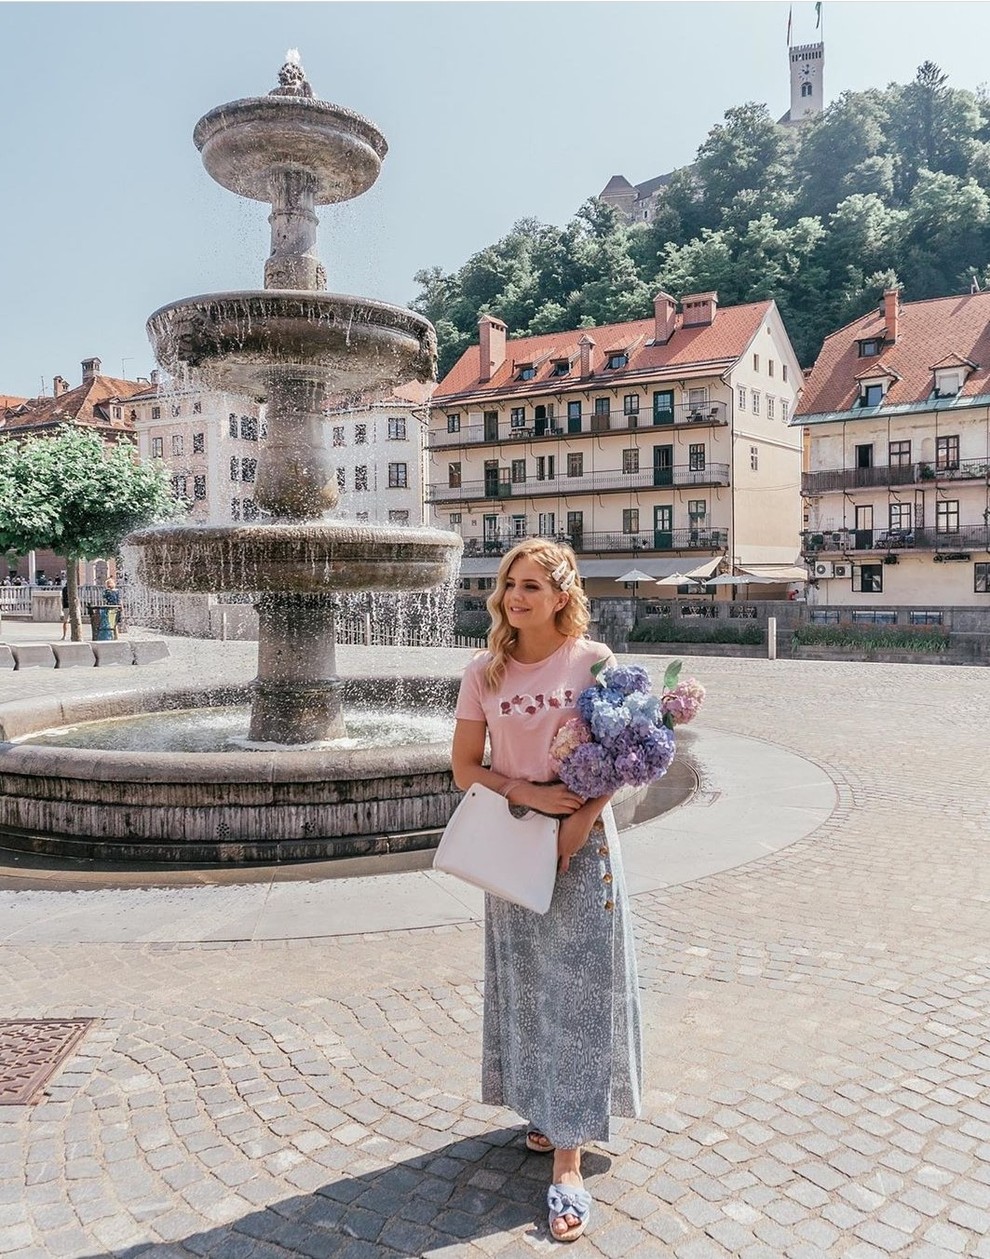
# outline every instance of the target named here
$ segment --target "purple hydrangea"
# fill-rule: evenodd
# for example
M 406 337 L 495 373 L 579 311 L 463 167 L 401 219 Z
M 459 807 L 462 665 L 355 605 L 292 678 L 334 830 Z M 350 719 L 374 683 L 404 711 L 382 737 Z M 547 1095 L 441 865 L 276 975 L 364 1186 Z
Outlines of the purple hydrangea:
M 675 755 L 675 740 L 669 728 L 671 717 L 665 701 L 651 694 L 648 673 L 638 666 L 602 670 L 598 683 L 581 692 L 576 703 L 580 719 L 573 719 L 569 725 L 583 726 L 585 741 L 579 742 L 569 736 L 553 749 L 559 753 L 560 779 L 585 799 L 613 793 L 622 785 L 644 786 L 665 774 Z M 689 698 L 701 703 L 693 689 Z
M 622 783 L 608 750 L 596 743 L 585 743 L 576 748 L 561 766 L 560 778 L 572 791 L 586 799 L 614 793 Z

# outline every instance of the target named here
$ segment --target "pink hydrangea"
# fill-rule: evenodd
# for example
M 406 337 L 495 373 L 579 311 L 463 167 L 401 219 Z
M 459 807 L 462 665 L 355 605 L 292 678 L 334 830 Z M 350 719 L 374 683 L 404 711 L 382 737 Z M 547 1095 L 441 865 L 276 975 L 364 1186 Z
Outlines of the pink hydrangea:
M 567 759 L 578 746 L 592 741 L 592 733 L 588 725 L 580 717 L 574 717 L 562 725 L 553 739 L 549 751 L 549 758 L 558 772 L 563 761 Z
M 692 720 L 697 714 L 705 697 L 705 689 L 695 678 L 691 677 L 678 683 L 673 690 L 663 696 L 662 707 L 665 714 L 669 716 L 674 725 L 684 724 Z

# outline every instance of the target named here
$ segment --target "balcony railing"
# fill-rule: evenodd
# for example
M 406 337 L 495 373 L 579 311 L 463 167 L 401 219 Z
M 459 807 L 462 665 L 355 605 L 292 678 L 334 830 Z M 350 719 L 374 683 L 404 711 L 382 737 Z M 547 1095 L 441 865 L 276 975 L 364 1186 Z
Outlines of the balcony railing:
M 802 534 L 802 550 L 808 554 L 860 551 L 886 552 L 910 550 L 934 550 L 939 552 L 986 551 L 990 545 L 990 524 L 961 526 L 954 530 L 925 527 L 914 528 L 852 529 L 821 531 L 808 531 Z
M 512 428 L 506 420 L 501 421 L 496 431 L 481 424 L 466 424 L 456 431 L 434 430 L 428 436 L 428 446 L 430 450 L 459 446 L 556 439 L 609 432 L 626 432 L 685 425 L 727 425 L 729 408 L 725 402 L 715 401 L 702 404 L 679 403 L 668 408 L 654 409 L 646 407 L 636 412 L 611 411 L 607 413 L 584 413 L 579 424 L 565 416 L 536 421 L 530 418 L 524 426 Z
M 802 494 L 809 495 L 863 488 L 884 488 L 889 486 L 908 485 L 933 481 L 986 480 L 990 474 L 990 462 L 977 460 L 938 464 L 927 462 L 827 470 L 805 473 L 802 477 Z
M 729 464 L 709 463 L 703 468 L 691 468 L 688 464 L 631 473 L 615 472 L 590 473 L 578 476 L 560 476 L 514 482 L 510 478 L 510 469 L 501 469 L 497 483 L 494 478 L 462 482 L 460 486 L 430 485 L 427 491 L 427 502 L 440 502 L 529 498 L 606 492 L 686 487 L 725 486 L 729 485 Z
M 572 533 L 560 532 L 550 535 L 554 540 L 571 546 L 575 552 L 584 554 L 606 552 L 691 551 L 716 552 L 724 549 L 728 543 L 728 529 L 701 526 L 690 528 L 642 531 L 633 533 L 615 532 L 586 532 Z M 534 535 L 525 535 L 488 538 L 466 537 L 464 541 L 464 554 L 465 558 L 504 554 L 525 537 Z

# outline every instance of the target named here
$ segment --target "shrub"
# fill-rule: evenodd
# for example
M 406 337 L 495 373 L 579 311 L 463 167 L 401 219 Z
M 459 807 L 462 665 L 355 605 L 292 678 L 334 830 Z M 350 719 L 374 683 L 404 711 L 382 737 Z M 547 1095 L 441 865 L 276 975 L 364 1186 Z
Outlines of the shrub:
M 670 643 L 676 642 L 751 645 L 762 645 L 765 640 L 765 632 L 759 625 L 694 625 L 670 619 L 661 619 L 653 621 L 638 623 L 629 634 L 629 642 Z
M 809 624 L 798 627 L 794 632 L 792 642 L 797 645 L 831 647 L 843 650 L 865 651 L 872 650 L 902 650 L 933 653 L 944 652 L 949 648 L 949 636 L 947 632 L 932 626 L 904 627 L 871 627 L 855 626 L 849 623 L 834 625 Z

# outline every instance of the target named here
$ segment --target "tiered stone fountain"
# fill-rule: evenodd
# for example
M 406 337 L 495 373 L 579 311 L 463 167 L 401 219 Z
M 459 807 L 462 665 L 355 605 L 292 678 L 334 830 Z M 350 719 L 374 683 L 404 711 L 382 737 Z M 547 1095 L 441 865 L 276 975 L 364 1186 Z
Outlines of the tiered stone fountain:
M 413 312 L 370 300 L 325 292 L 326 273 L 316 253 L 317 207 L 356 197 L 373 185 L 388 147 L 376 126 L 359 115 L 314 97 L 296 54 L 289 54 L 273 93 L 220 106 L 198 121 L 193 137 L 208 173 L 238 195 L 269 203 L 272 244 L 262 290 L 202 295 L 169 304 L 150 317 L 148 331 L 157 359 L 173 375 L 191 369 L 207 384 L 267 401 L 267 435 L 260 448 L 254 500 L 269 518 L 260 523 L 216 527 L 166 526 L 139 531 L 127 541 L 139 551 L 138 576 L 151 588 L 174 592 L 252 592 L 260 594 L 258 674 L 250 689 L 249 750 L 209 754 L 104 752 L 7 744 L 0 759 L 0 831 L 34 849 L 128 859 L 264 859 L 373 851 L 397 846 L 396 835 L 442 825 L 456 798 L 445 748 L 311 749 L 345 735 L 344 702 L 372 695 L 384 714 L 403 699 L 420 704 L 437 689 L 412 678 L 397 686 L 337 678 L 332 599 L 337 591 L 425 591 L 452 580 L 461 538 L 439 530 L 359 525 L 328 517 L 338 498 L 325 414 L 328 397 L 434 378 L 437 340 L 429 322 Z M 206 696 L 172 692 L 0 709 L 0 735 L 8 741 L 42 728 L 97 718 L 243 700 L 237 690 Z

